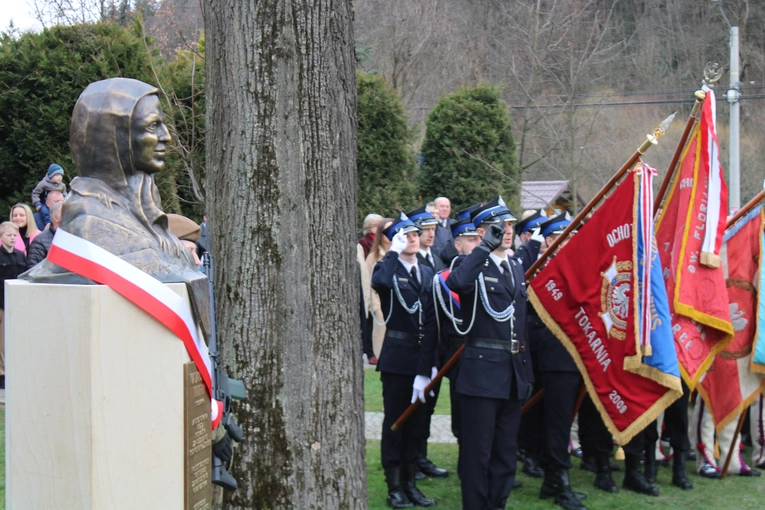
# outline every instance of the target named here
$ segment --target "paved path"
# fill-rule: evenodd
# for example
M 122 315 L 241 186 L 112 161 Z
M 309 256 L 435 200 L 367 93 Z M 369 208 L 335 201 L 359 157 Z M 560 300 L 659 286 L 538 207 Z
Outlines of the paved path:
M 429 440 L 432 443 L 451 443 L 456 444 L 457 442 L 451 431 L 451 416 L 445 415 L 433 415 L 431 423 L 431 434 Z M 365 423 L 366 427 L 365 434 L 366 439 L 371 440 L 379 440 L 381 436 L 383 418 L 385 414 L 374 412 L 365 412 Z
M 457 444 L 457 441 L 451 431 L 451 416 L 447 415 L 433 415 L 431 423 L 431 434 L 428 442 Z M 382 424 L 384 413 L 372 412 L 365 412 L 365 438 L 371 440 L 378 440 L 381 438 Z M 371 370 L 375 368 L 373 365 L 369 365 L 366 360 L 366 356 L 364 356 L 364 368 Z M 447 393 L 446 398 L 449 398 Z

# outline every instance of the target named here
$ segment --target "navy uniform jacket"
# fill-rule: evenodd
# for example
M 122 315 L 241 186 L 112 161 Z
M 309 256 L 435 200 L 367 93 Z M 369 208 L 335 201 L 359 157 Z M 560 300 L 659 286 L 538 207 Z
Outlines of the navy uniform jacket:
M 541 244 L 539 241 L 529 240 L 520 246 L 515 252 L 515 258 L 521 262 L 524 272 L 528 270 L 538 258 L 540 250 Z
M 447 280 L 447 285 L 459 294 L 466 323 L 471 321 L 474 299 L 478 299 L 475 320 L 467 336 L 465 349 L 461 358 L 456 390 L 460 393 L 472 396 L 520 400 L 526 398 L 528 386 L 534 380 L 526 337 L 526 300 L 525 277 L 520 264 L 514 260 L 509 261 L 515 284 L 511 290 L 504 276 L 485 250 L 477 248 L 454 269 Z M 476 282 L 482 272 L 485 280 L 487 298 L 492 309 L 500 313 L 513 303 L 515 307 L 514 321 L 498 322 L 488 313 L 475 292 Z M 485 339 L 510 343 L 513 338 L 518 339 L 520 352 L 512 355 L 509 351 L 471 345 L 471 340 Z
M 416 283 L 399 260 L 398 253 L 389 251 L 384 258 L 374 266 L 372 278 L 372 288 L 379 294 L 383 316 L 387 319 L 393 303 L 381 352 L 378 360 L 377 371 L 412 376 L 418 375 L 431 376 L 431 368 L 436 365 L 437 325 L 436 327 L 432 293 L 433 269 L 420 263 L 421 283 Z M 422 309 L 422 324 L 420 324 L 420 311 L 411 314 L 401 306 L 393 286 L 394 277 L 407 307 L 412 308 L 419 298 Z
M 420 266 L 427 266 L 431 268 L 435 273 L 447 268 L 444 263 L 435 252 L 431 247 L 431 254 L 435 265 L 431 265 L 430 261 L 419 252 L 417 254 L 417 259 Z
M 437 295 L 435 305 L 437 309 L 437 317 L 440 322 L 440 335 L 438 347 L 440 366 L 443 366 L 455 353 L 464 341 L 464 336 L 457 332 L 452 321 L 447 314 L 453 312 L 455 318 L 461 320 L 464 314 L 468 313 L 468 321 L 471 317 L 472 307 L 465 312 L 453 302 L 450 307 L 450 302 L 452 299 L 451 293 L 445 289 L 438 279 L 434 280 L 435 291 Z M 459 360 L 446 375 L 452 380 L 457 376 L 459 365 Z M 458 255 L 452 267 L 452 271 L 463 261 L 466 255 Z M 464 331 L 468 327 L 468 322 L 456 323 L 460 330 Z

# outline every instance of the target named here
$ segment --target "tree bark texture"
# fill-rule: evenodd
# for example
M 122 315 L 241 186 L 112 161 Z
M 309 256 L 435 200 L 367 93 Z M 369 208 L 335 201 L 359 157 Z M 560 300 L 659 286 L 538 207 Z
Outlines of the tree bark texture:
M 226 508 L 366 509 L 362 359 L 358 318 L 358 269 L 355 262 L 356 180 L 356 100 L 352 2 L 348 0 L 206 0 L 204 16 L 206 32 L 208 209 L 216 264 L 218 328 L 225 365 L 231 375 L 245 379 L 249 398 L 234 408 L 246 439 L 235 455 L 233 472 L 241 488 L 227 499 Z

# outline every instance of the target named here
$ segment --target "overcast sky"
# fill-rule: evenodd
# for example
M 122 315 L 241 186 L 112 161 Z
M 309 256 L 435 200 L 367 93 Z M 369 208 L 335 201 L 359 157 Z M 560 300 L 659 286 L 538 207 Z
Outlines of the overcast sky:
M 14 25 L 23 31 L 32 28 L 37 31 L 41 29 L 41 24 L 35 20 L 32 14 L 33 11 L 27 0 L 3 0 L 0 9 L 0 31 L 6 31 L 12 18 Z

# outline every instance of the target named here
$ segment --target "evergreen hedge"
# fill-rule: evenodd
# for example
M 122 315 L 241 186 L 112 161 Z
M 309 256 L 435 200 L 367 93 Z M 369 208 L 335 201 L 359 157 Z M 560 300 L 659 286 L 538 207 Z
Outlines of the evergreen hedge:
M 505 105 L 500 98 L 500 91 L 496 86 L 465 87 L 441 99 L 428 117 L 426 124 L 426 133 L 421 150 L 422 159 L 419 178 L 419 192 L 427 201 L 444 195 L 451 200 L 453 211 L 488 200 L 500 194 L 516 214 L 519 190 L 518 179 L 518 167 L 515 155 L 515 146 L 511 130 L 511 121 Z

